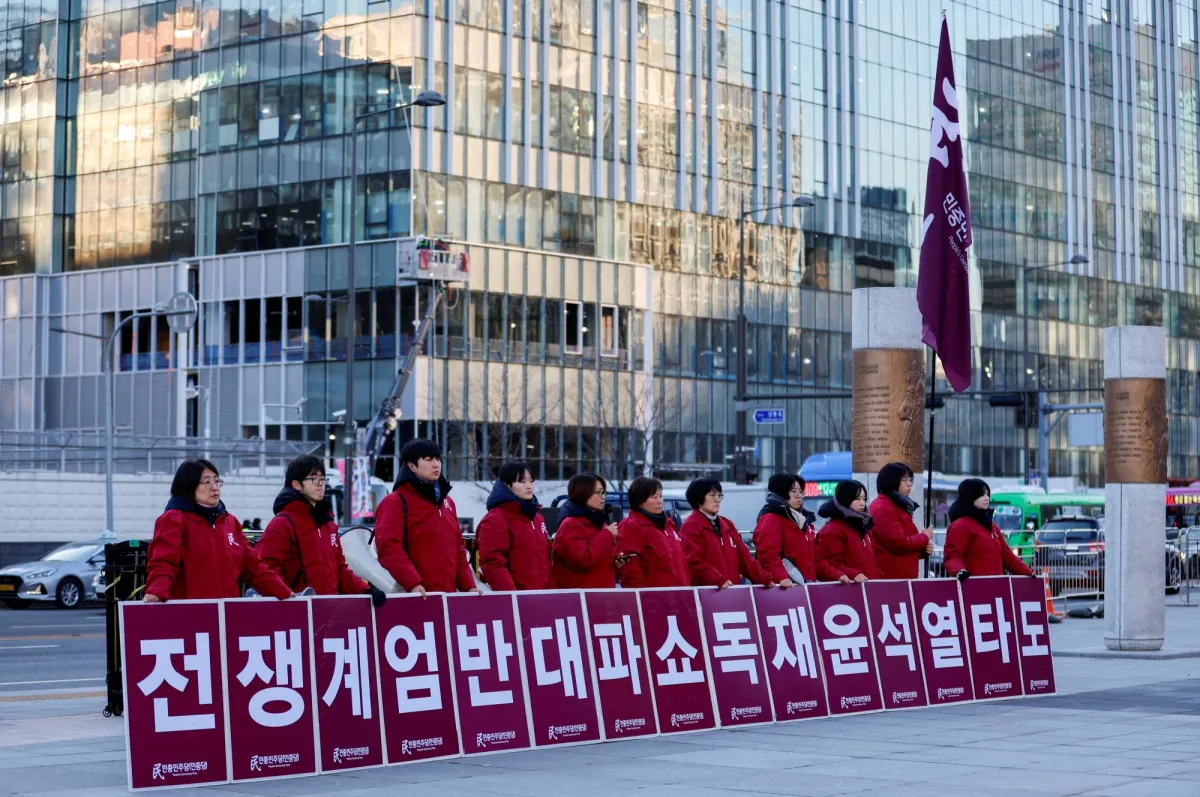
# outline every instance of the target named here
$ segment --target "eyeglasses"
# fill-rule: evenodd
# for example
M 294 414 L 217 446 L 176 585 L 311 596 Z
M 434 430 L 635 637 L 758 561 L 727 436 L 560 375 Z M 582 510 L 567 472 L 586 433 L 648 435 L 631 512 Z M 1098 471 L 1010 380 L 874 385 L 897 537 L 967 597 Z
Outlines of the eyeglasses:
M 328 486 L 330 482 L 328 478 L 323 476 L 310 476 L 303 481 L 310 483 L 315 486 Z
M 607 491 L 603 489 L 602 489 L 595 491 L 594 495 L 601 497 L 606 497 L 607 495 Z
M 712 498 L 718 502 L 723 500 L 724 496 L 722 493 L 709 493 L 707 497 Z
M 220 489 L 225 483 L 223 479 L 214 479 L 216 480 L 207 479 L 199 482 L 200 485 L 211 489 L 214 488 Z
M 804 491 L 799 488 L 794 488 L 789 491 L 789 495 L 795 497 L 804 497 Z

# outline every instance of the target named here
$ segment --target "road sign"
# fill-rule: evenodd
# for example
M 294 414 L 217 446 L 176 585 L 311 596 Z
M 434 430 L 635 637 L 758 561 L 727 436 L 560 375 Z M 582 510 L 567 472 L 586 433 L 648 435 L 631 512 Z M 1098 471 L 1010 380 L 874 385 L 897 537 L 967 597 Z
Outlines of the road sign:
M 173 295 L 164 308 L 163 312 L 167 317 L 167 323 L 170 330 L 175 333 L 180 334 L 188 332 L 196 323 L 198 314 L 198 309 L 196 300 L 189 292 L 183 291 Z
M 780 407 L 775 409 L 763 409 L 755 410 L 754 415 L 754 421 L 758 424 L 783 424 L 785 421 L 785 411 Z

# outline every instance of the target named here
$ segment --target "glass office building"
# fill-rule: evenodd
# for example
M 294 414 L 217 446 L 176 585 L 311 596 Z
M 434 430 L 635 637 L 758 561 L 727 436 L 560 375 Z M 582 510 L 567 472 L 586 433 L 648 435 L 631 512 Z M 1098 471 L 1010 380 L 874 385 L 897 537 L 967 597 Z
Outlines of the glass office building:
M 974 221 L 973 287 L 977 388 L 1050 387 L 1053 401 L 1098 401 L 1102 384 L 1102 328 L 1116 324 L 1165 324 L 1168 334 L 1171 476 L 1200 478 L 1200 397 L 1196 386 L 1200 220 L 1196 0 L 202 0 L 9 0 L 0 6 L 3 82 L 0 86 L 0 429 L 95 430 L 103 417 L 100 341 L 58 329 L 103 336 L 122 316 L 189 289 L 201 303 L 200 323 L 188 336 L 172 336 L 160 319 L 143 319 L 118 340 L 117 427 L 144 434 L 309 439 L 340 455 L 335 412 L 344 409 L 346 330 L 354 328 L 356 418 L 365 425 L 390 387 L 430 298 L 423 286 L 397 285 L 398 238 L 440 237 L 470 256 L 470 283 L 439 313 L 430 349 L 405 392 L 397 442 L 418 433 L 443 440 L 452 478 L 483 478 L 504 457 L 532 460 L 540 479 L 591 469 L 624 477 L 649 460 L 665 476 L 728 475 L 733 451 L 739 205 L 776 206 L 810 195 L 815 207 L 758 212 L 747 226 L 746 291 L 751 393 L 839 392 L 850 388 L 850 292 L 854 287 L 915 284 L 940 9 L 951 21 Z M 941 414 L 935 464 L 943 471 L 1015 476 L 1030 468 L 1022 412 L 961 397 Z M 808 454 L 849 447 L 848 399 L 784 400 L 786 424 L 754 427 L 753 470 L 796 469 Z M 1063 423 L 1051 441 L 1050 474 L 1103 480 L 1100 448 L 1069 448 Z M 442 93 L 446 106 L 376 116 L 361 126 L 357 182 L 349 175 L 353 115 L 407 101 L 424 88 Z M 351 223 L 359 243 L 356 296 L 344 300 Z

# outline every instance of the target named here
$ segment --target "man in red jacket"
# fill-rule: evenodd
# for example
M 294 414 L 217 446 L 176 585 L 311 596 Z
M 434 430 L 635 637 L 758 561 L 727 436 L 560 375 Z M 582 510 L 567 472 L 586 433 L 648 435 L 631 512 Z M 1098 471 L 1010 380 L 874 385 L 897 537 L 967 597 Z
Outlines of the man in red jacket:
M 293 593 L 274 572 L 264 565 L 245 537 L 237 519 L 228 513 L 220 497 L 223 483 L 215 466 L 205 459 L 184 461 L 178 468 L 171 486 L 172 497 L 156 522 L 148 551 L 147 578 L 143 602 L 158 603 L 174 600 L 236 598 L 241 596 L 240 582 L 248 583 L 262 594 L 281 599 L 292 597 Z
M 375 539 L 379 561 L 404 590 L 422 595 L 427 592 L 482 591 L 476 586 L 466 552 L 454 504 L 448 495 L 452 485 L 441 473 L 441 448 L 429 439 L 414 439 L 402 447 L 400 471 L 393 490 L 376 508 Z
M 540 506 L 534 494 L 534 479 L 527 466 L 520 462 L 507 462 L 500 467 L 496 481 L 486 503 L 488 511 L 478 525 L 476 535 L 482 579 L 495 591 L 544 590 L 551 586 L 550 542 L 544 518 L 539 513 Z
M 694 510 L 683 524 L 682 534 L 693 586 L 714 586 L 724 589 L 740 582 L 743 577 L 758 585 L 772 586 L 776 584 L 751 555 L 732 522 L 718 514 L 723 496 L 720 482 L 711 478 L 698 478 L 687 487 L 686 498 Z M 789 578 L 779 582 L 779 587 L 789 587 L 793 584 Z
M 882 579 L 914 579 L 918 577 L 920 559 L 933 551 L 932 528 L 919 532 L 913 520 L 913 513 L 919 507 L 910 497 L 913 487 L 913 472 L 906 464 L 897 462 L 884 465 L 877 477 L 878 496 L 871 504 L 869 512 L 874 522 L 871 534 L 875 562 Z
M 310 586 L 317 595 L 349 595 L 370 594 L 375 605 L 380 606 L 387 597 L 383 592 L 370 586 L 349 569 L 341 548 L 337 525 L 332 516 L 332 506 L 325 496 L 327 481 L 325 467 L 321 460 L 311 455 L 303 455 L 289 463 L 285 472 L 285 486 L 275 500 L 273 508 L 275 516 L 268 524 L 257 547 L 260 557 L 294 590 L 301 591 Z

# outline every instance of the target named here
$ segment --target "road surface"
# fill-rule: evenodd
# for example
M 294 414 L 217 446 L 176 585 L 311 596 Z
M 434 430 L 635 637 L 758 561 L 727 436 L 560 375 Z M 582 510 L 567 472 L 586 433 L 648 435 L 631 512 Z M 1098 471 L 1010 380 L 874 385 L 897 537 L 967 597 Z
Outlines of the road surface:
M 84 609 L 66 611 L 51 607 L 33 607 L 23 610 L 12 610 L 0 604 L 0 693 L 62 689 L 85 689 L 91 691 L 104 688 L 105 668 L 105 626 L 103 605 L 91 603 Z

